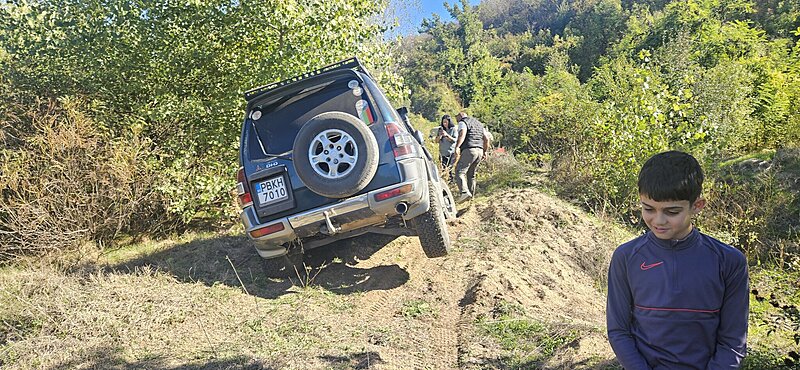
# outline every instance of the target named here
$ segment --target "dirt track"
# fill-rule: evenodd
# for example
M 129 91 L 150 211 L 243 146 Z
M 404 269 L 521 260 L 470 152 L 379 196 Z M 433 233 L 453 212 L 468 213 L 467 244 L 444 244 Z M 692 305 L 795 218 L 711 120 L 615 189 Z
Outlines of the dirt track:
M 313 268 L 310 279 L 268 280 L 260 274 L 260 261 L 245 239 L 238 236 L 217 236 L 168 242 L 80 259 L 76 266 L 54 268 L 50 265 L 3 271 L 0 300 L 20 304 L 0 309 L 0 313 L 15 327 L 33 327 L 0 333 L 14 343 L 6 353 L 0 353 L 0 365 L 16 368 L 269 368 L 313 369 L 344 368 L 407 369 L 493 368 L 614 369 L 613 356 L 604 337 L 602 278 L 610 251 L 625 234 L 610 235 L 603 225 L 563 202 L 532 189 L 508 191 L 472 203 L 450 227 L 454 248 L 446 258 L 427 259 L 416 238 L 368 235 L 309 251 L 305 262 Z M 553 351 L 529 346 L 515 349 L 487 333 L 485 324 L 517 320 L 545 324 L 551 335 L 571 338 Z
M 342 289 L 361 292 L 350 298 L 353 309 L 346 315 L 333 315 L 310 308 L 310 315 L 322 318 L 344 338 L 351 338 L 353 344 L 363 346 L 369 356 L 348 362 L 347 366 L 403 369 L 418 368 L 486 368 L 505 367 L 509 355 L 476 324 L 479 320 L 496 320 L 498 306 L 509 303 L 523 308 L 530 318 L 555 326 L 579 331 L 580 338 L 549 358 L 522 366 L 570 369 L 581 368 L 606 368 L 613 357 L 604 338 L 604 298 L 597 288 L 606 266 L 606 258 L 616 242 L 600 231 L 601 227 L 562 202 L 533 190 L 520 190 L 502 194 L 485 203 L 475 204 L 461 211 L 461 217 L 449 226 L 456 247 L 448 257 L 436 259 L 426 259 L 416 238 L 402 237 L 395 240 L 380 236 L 367 236 L 311 252 L 306 260 L 315 267 L 338 258 L 347 263 L 329 265 L 315 278 L 314 283 L 332 292 Z M 339 285 L 350 276 L 361 276 L 357 287 Z M 412 318 L 406 311 L 415 309 L 414 303 L 427 307 Z

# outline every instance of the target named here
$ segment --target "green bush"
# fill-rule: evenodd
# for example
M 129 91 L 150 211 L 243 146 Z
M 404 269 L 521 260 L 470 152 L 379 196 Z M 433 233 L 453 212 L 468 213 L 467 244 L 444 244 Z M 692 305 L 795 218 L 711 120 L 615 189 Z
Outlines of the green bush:
M 770 150 L 751 155 L 740 157 L 721 163 L 719 167 L 708 169 L 709 180 L 706 185 L 706 194 L 709 206 L 705 209 L 699 221 L 700 225 L 724 241 L 732 244 L 746 253 L 751 260 L 776 262 L 780 264 L 788 255 L 799 253 L 798 234 L 800 230 L 800 187 L 797 182 L 800 177 L 800 149 L 781 149 L 776 152 Z
M 743 364 L 743 369 L 751 370 L 784 369 L 800 369 L 800 362 L 797 357 L 800 347 L 800 293 L 797 282 L 800 277 L 800 260 L 797 256 L 786 259 L 785 264 L 781 269 L 756 267 L 751 269 L 750 322 L 748 337 L 748 354 Z
M 80 110 L 92 135 L 98 134 L 110 145 L 134 144 L 147 150 L 136 155 L 148 164 L 130 171 L 151 170 L 158 175 L 141 184 L 164 200 L 164 210 L 184 223 L 203 221 L 217 222 L 226 215 L 237 164 L 238 139 L 245 101 L 241 96 L 244 90 L 296 75 L 354 55 L 360 56 L 394 99 L 403 98 L 402 81 L 395 71 L 390 49 L 381 37 L 385 25 L 374 21 L 387 3 L 368 0 L 316 0 L 301 2 L 273 2 L 262 0 L 243 2 L 201 0 L 178 3 L 160 0 L 94 2 L 82 0 L 53 1 L 45 0 L 33 2 L 6 2 L 0 6 L 0 90 L 23 105 L 34 106 L 37 99 L 59 100 L 65 97 L 79 97 L 83 102 Z M 1 116 L 6 123 L 13 117 Z
M 477 174 L 478 187 L 480 192 L 492 193 L 498 190 L 508 188 L 516 188 L 530 186 L 532 181 L 531 176 L 532 172 L 529 165 L 525 162 L 518 161 L 512 153 L 504 151 L 494 151 L 489 153 L 485 159 L 480 164 Z
M 439 82 L 435 82 L 428 86 L 413 90 L 411 96 L 411 103 L 413 110 L 429 121 L 439 122 L 441 117 L 445 114 L 449 114 L 455 121 L 455 116 L 461 109 L 461 105 L 453 91 L 445 83 Z

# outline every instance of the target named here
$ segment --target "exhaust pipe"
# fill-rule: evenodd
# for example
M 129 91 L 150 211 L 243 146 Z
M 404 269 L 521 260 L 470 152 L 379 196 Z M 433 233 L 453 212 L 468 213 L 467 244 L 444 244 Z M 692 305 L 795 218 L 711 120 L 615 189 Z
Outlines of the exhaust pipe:
M 401 203 L 397 203 L 395 207 L 396 212 L 401 215 L 405 215 L 408 210 L 408 204 L 405 202 L 399 202 Z

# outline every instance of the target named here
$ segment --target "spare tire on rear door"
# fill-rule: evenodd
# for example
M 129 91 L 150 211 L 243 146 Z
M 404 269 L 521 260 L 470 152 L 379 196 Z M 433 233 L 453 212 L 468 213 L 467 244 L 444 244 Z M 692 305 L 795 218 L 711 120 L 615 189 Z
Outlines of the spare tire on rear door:
M 377 141 L 368 127 L 360 120 L 354 116 L 343 112 L 326 112 L 316 116 L 303 125 L 296 137 L 293 146 L 293 163 L 298 176 L 310 190 L 320 195 L 331 198 L 342 198 L 350 196 L 364 189 L 376 173 L 379 157 Z

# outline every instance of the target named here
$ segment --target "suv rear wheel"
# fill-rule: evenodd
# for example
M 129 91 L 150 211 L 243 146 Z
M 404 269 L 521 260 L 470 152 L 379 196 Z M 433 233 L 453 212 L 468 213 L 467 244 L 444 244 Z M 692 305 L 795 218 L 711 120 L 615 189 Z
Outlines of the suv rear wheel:
M 442 190 L 442 197 L 443 203 L 442 207 L 445 218 L 449 220 L 456 219 L 457 217 L 457 211 L 455 201 L 449 188 L 442 180 L 441 184 Z
M 426 256 L 430 258 L 439 257 L 447 255 L 450 245 L 450 239 L 447 230 L 444 211 L 439 188 L 435 183 L 429 181 L 428 184 L 430 205 L 429 210 L 413 219 L 415 227 L 418 233 L 421 246 Z
M 293 147 L 293 160 L 297 174 L 306 186 L 315 193 L 330 198 L 343 198 L 353 195 L 365 188 L 375 175 L 378 166 L 379 156 L 377 141 L 367 126 L 355 116 L 341 112 L 326 112 L 316 116 L 303 125 L 295 139 Z

